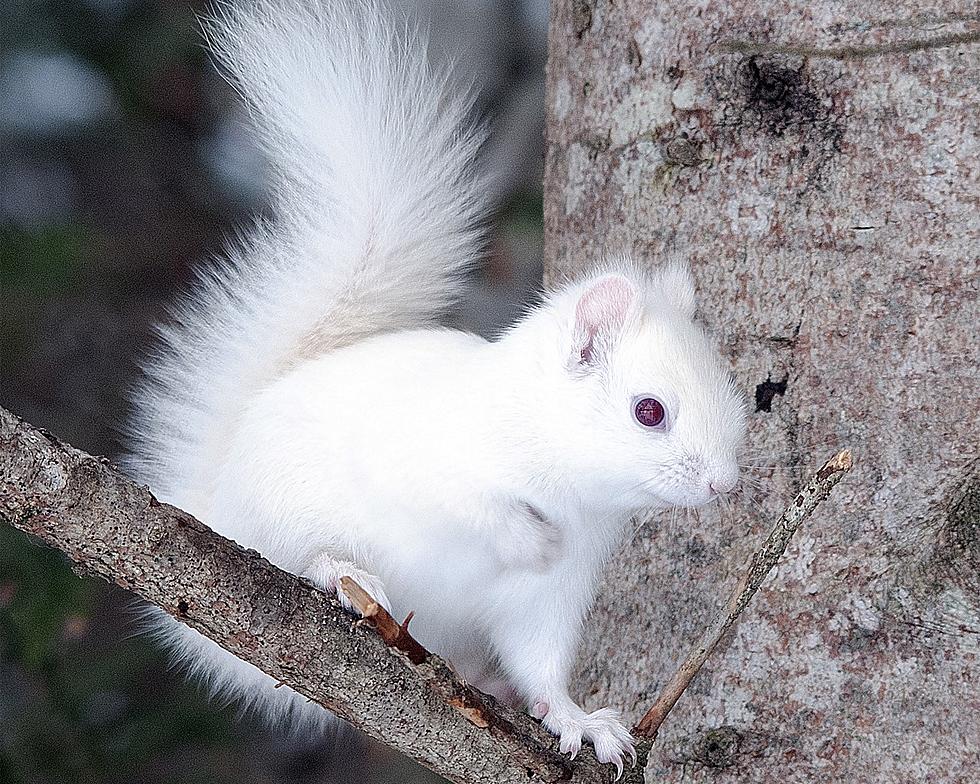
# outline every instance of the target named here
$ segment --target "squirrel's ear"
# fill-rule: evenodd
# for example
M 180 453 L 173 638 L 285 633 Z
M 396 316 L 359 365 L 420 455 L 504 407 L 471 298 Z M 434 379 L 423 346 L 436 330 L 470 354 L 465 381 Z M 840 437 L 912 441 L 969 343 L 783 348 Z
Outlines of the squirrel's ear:
M 598 359 L 598 352 L 610 344 L 619 334 L 637 298 L 637 290 L 634 284 L 622 275 L 608 274 L 591 281 L 579 297 L 575 310 L 575 361 L 581 365 L 594 365 Z
M 696 305 L 695 286 L 694 280 L 689 268 L 678 263 L 664 265 L 656 274 L 656 280 L 665 298 L 675 309 L 688 318 L 692 318 L 694 314 Z

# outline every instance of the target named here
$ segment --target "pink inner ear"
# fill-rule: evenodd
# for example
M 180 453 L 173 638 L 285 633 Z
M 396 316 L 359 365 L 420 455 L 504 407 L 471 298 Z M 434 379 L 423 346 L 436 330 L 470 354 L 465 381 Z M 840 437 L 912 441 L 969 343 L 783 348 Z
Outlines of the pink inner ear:
M 576 323 L 593 331 L 614 330 L 620 328 L 624 322 L 635 297 L 634 285 L 621 276 L 615 275 L 602 278 L 589 287 L 581 297 L 576 308 Z
M 608 336 L 618 331 L 623 325 L 635 298 L 635 288 L 628 280 L 618 275 L 609 275 L 598 280 L 588 288 L 578 301 L 576 308 L 576 328 L 583 340 L 580 351 L 581 362 L 589 362 L 592 358 L 596 335 Z

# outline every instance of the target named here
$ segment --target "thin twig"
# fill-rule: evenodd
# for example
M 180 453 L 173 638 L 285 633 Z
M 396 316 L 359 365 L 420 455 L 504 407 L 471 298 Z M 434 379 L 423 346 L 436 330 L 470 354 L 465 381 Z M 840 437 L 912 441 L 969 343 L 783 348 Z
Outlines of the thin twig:
M 632 731 L 635 736 L 652 741 L 669 712 L 696 675 L 721 638 L 734 624 L 750 600 L 784 552 L 791 538 L 802 522 L 807 519 L 821 502 L 826 499 L 834 486 L 852 467 L 852 457 L 849 450 L 844 450 L 823 465 L 803 488 L 780 517 L 761 548 L 753 555 L 744 574 L 710 627 L 704 632 L 686 659 L 652 706 Z

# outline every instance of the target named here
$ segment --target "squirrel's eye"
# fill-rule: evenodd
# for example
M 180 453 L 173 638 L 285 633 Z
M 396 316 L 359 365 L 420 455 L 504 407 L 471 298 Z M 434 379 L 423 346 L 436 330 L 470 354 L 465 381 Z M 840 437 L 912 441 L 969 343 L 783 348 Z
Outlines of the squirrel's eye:
M 661 402 L 655 398 L 649 397 L 645 397 L 637 400 L 634 406 L 634 415 L 637 421 L 646 428 L 655 428 L 660 427 L 664 424 L 666 417 L 666 413 L 665 408 Z

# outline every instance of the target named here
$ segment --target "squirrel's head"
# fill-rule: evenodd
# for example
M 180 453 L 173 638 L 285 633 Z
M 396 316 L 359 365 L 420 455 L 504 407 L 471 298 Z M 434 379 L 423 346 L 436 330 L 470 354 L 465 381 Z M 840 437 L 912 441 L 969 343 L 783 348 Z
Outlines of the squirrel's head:
M 693 320 L 695 305 L 694 281 L 687 269 L 671 264 L 651 273 L 641 273 L 624 264 L 618 269 L 596 273 L 559 290 L 541 310 L 558 330 L 561 368 L 551 365 L 568 407 L 556 416 L 546 415 L 549 436 L 564 453 L 556 459 L 583 480 L 584 492 L 608 496 L 597 501 L 622 504 L 626 508 L 703 505 L 734 488 L 739 474 L 736 454 L 744 440 L 746 429 L 744 398 L 736 388 L 716 346 Z

